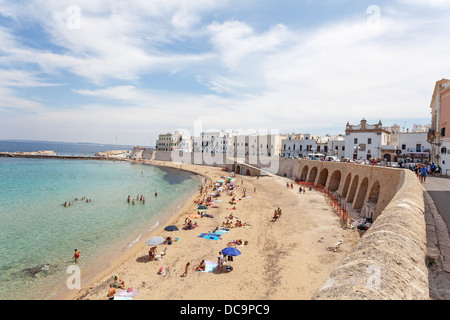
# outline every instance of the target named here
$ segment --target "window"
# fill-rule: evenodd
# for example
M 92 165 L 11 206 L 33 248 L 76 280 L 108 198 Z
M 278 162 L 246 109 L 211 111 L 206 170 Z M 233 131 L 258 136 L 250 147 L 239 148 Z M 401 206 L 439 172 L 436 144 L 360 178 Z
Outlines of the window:
M 441 129 L 441 137 L 445 137 L 445 129 L 447 128 L 444 127 L 442 128 Z
M 356 138 L 354 138 L 354 144 L 358 144 L 358 139 Z
M 372 140 L 371 138 L 368 138 L 368 144 L 371 144 Z
M 402 144 L 401 148 L 402 150 L 406 150 L 406 144 Z

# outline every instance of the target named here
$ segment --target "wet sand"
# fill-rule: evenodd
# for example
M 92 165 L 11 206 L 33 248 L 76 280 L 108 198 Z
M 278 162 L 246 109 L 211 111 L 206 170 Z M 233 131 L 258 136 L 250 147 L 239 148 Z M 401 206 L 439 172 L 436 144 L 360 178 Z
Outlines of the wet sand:
M 182 230 L 186 217 L 196 212 L 197 205 L 193 201 L 200 198 L 199 193 L 181 208 L 178 214 L 164 225 L 160 225 L 148 238 L 143 238 L 130 250 L 113 261 L 88 284 L 82 284 L 82 290 L 72 290 L 63 299 L 105 300 L 113 275 L 119 275 L 125 282 L 125 288 L 132 287 L 139 292 L 133 300 L 308 300 L 322 287 L 333 270 L 359 240 L 359 233 L 355 230 L 343 229 L 337 214 L 333 212 L 325 197 L 318 192 L 308 191 L 304 194 L 299 194 L 297 185 L 292 190 L 286 187 L 287 178 L 276 176 L 255 177 L 236 175 L 236 182 L 239 186 L 235 193 L 237 199 L 236 210 L 230 210 L 233 206 L 228 203 L 232 197 L 223 192 L 218 199 L 222 201 L 216 203 L 217 208 L 209 208 L 207 212 L 215 217 L 192 218 L 199 226 L 191 230 Z M 236 239 L 248 240 L 248 245 L 236 247 L 242 254 L 224 264 L 234 267 L 231 272 L 217 273 L 204 273 L 193 271 L 202 259 L 216 262 L 220 251 L 227 247 L 227 243 Z M 151 164 L 176 168 L 191 171 L 215 181 L 230 174 L 218 168 L 168 162 L 151 161 Z M 213 231 L 216 227 L 220 228 L 231 212 L 242 221 L 250 224 L 249 228 L 237 227 L 222 235 L 219 240 L 211 240 L 198 237 L 198 234 Z M 148 256 L 149 247 L 145 242 L 151 236 L 178 237 L 179 241 L 169 245 L 159 245 L 156 250 L 157 254 L 167 247 L 165 256 L 159 261 L 149 261 Z M 327 247 L 336 243 L 340 239 L 344 240 L 339 252 L 327 251 Z M 279 206 L 283 213 L 278 221 L 272 222 L 274 212 Z M 174 224 L 180 229 L 173 232 L 164 231 L 164 226 Z M 165 275 L 159 275 L 158 271 L 163 265 L 166 271 Z M 187 276 L 182 276 L 189 261 L 190 266 Z M 246 195 L 252 198 L 243 198 L 243 188 L 246 188 Z

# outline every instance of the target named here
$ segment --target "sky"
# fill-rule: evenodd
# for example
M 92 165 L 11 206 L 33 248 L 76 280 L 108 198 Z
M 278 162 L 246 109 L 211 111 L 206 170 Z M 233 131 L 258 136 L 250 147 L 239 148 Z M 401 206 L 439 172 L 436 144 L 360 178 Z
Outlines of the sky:
M 289 133 L 344 134 L 347 122 L 354 125 L 364 118 L 370 123 L 381 121 L 386 126 L 397 124 L 403 127 L 430 123 L 430 103 L 436 81 L 450 77 L 450 0 L 392 0 L 388 1 L 312 0 L 91 0 L 87 1 L 46 0 L 14 1 L 0 0 L 0 140 L 13 139 L 102 143 L 153 146 L 159 134 L 180 129 L 193 136 L 200 131 L 231 130 Z

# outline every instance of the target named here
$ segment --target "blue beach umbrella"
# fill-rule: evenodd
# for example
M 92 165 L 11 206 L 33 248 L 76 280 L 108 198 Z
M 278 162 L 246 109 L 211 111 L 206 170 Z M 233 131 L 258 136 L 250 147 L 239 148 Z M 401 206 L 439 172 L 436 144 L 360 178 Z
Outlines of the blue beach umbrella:
M 224 249 L 223 248 L 222 253 L 227 255 L 230 256 L 237 256 L 241 254 L 241 252 L 235 248 L 231 247 L 228 247 Z
M 179 230 L 176 226 L 172 225 L 165 227 L 165 229 L 163 230 L 168 231 L 175 231 Z

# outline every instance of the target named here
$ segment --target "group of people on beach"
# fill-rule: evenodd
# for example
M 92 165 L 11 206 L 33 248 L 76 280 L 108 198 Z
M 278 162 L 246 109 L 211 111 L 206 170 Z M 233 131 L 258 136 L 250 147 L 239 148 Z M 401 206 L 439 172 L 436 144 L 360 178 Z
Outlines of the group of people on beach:
M 280 208 L 279 206 L 274 212 L 273 220 L 274 222 L 278 221 L 282 214 L 283 214 L 281 209 Z
M 67 201 L 62 204 L 65 207 L 69 207 L 75 203 L 75 202 L 79 200 L 78 198 L 74 198 L 73 201 L 71 201 L 67 202 Z M 80 199 L 82 200 L 81 201 L 87 202 L 85 203 L 91 202 L 91 199 L 86 199 L 88 198 L 84 197 Z
M 234 191 L 240 188 L 238 185 L 231 184 L 227 181 L 220 185 L 211 182 L 210 186 L 204 185 L 199 186 L 199 192 L 203 197 L 197 201 L 194 201 L 195 204 L 210 207 L 218 207 L 214 205 L 215 199 L 225 193 L 232 198 L 228 202 L 234 206 L 229 210 L 236 210 L 236 206 L 237 200 Z M 243 223 L 232 213 L 226 217 L 227 220 L 221 225 L 230 228 L 237 227 L 250 226 L 248 222 Z M 117 288 L 124 288 L 124 281 L 118 278 L 114 278 L 114 283 L 111 284 L 107 295 L 108 299 L 113 299 Z M 228 261 L 232 261 L 233 257 L 225 255 L 220 250 L 217 260 L 217 270 L 222 272 L 224 268 L 224 263 L 228 258 Z M 158 255 L 156 252 L 157 248 L 156 246 L 152 246 L 148 252 L 148 257 L 149 261 L 159 260 L 165 253 L 166 249 Z M 185 218 L 183 230 L 189 230 L 198 226 L 197 222 L 193 222 L 189 217 Z M 237 239 L 227 243 L 227 246 L 232 247 L 246 245 L 249 243 L 241 239 Z M 136 198 L 132 199 L 128 195 L 127 202 L 134 204 L 138 201 L 145 204 L 145 196 L 138 194 Z M 206 262 L 203 258 L 199 264 L 194 267 L 193 270 L 198 271 L 206 271 Z M 191 267 L 191 262 L 186 262 L 184 273 L 180 276 L 186 277 Z M 208 216 L 215 217 L 206 213 L 206 210 L 198 210 L 197 213 L 200 217 Z M 164 244 L 172 244 L 172 237 L 167 237 L 163 243 Z M 208 189 L 213 191 L 208 195 Z M 155 191 L 155 197 L 158 195 Z M 244 197 L 246 194 L 244 190 Z

